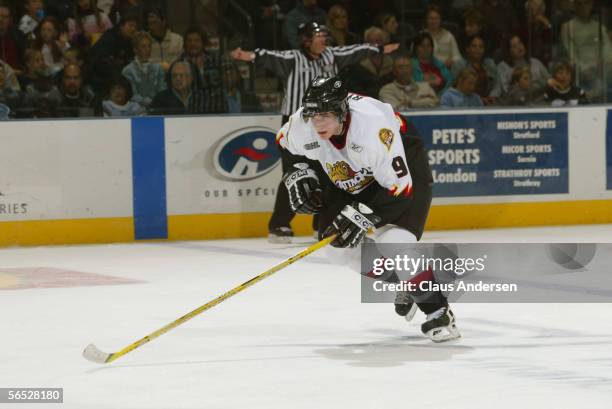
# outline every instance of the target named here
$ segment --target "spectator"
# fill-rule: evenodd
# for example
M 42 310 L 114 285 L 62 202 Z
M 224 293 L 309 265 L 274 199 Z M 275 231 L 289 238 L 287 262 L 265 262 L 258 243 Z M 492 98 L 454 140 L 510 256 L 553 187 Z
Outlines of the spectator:
M 486 48 L 484 38 L 479 35 L 474 35 L 468 40 L 465 52 L 467 57 L 458 61 L 453 65 L 452 70 L 453 77 L 457 77 L 459 73 L 468 67 L 473 69 L 476 73 L 478 77 L 476 88 L 476 92 L 487 106 L 494 104 L 496 98 L 501 97 L 501 86 L 498 75 L 496 66 L 492 59 L 484 57 Z
M 531 69 L 527 66 L 522 66 L 514 69 L 512 73 L 509 91 L 500 98 L 500 105 L 509 106 L 525 106 L 540 102 L 544 93 L 545 87 L 534 88 L 531 79 Z
M 606 34 L 606 30 L 600 23 L 599 17 L 593 14 L 593 0 L 574 0 L 575 17 L 562 25 L 560 37 L 565 53 L 571 64 L 576 67 L 577 84 L 584 88 L 590 101 L 601 101 L 602 93 L 602 84 L 599 73 L 599 67 L 604 63 L 604 57 L 609 56 L 612 52 L 609 39 Z
M 111 79 L 120 74 L 122 70 L 133 58 L 133 49 L 131 41 L 138 28 L 137 18 L 133 16 L 126 15 L 122 19 L 120 24 L 105 32 L 102 36 L 91 49 L 90 60 L 92 72 L 91 80 L 95 92 L 100 95 L 108 94 L 108 84 Z
M 383 30 L 387 34 L 388 42 L 393 42 L 391 43 L 399 42 L 398 32 L 399 26 L 397 19 L 394 14 L 388 13 L 381 13 L 376 19 L 376 26 Z
M 63 52 L 64 66 L 70 63 L 74 63 L 82 67 L 86 64 L 84 60 L 82 51 L 78 48 L 71 47 Z
M 137 23 L 139 27 L 143 27 L 145 22 L 144 17 L 145 5 L 143 0 L 115 0 L 114 4 L 111 9 L 109 16 L 114 26 L 115 25 L 119 24 L 121 20 L 127 16 L 130 16 L 131 18 L 135 18 Z
M 183 37 L 178 34 L 173 32 L 168 27 L 167 18 L 160 8 L 155 8 L 148 11 L 147 16 L 147 20 L 149 32 L 154 40 L 152 46 L 150 62 L 159 63 L 166 72 L 171 63 L 179 58 L 183 50 Z
M 81 67 L 77 64 L 73 63 L 67 63 L 64 68 L 60 90 L 61 97 L 60 108 L 63 117 L 90 117 L 95 115 L 95 103 L 96 99 L 93 90 L 88 86 L 84 85 L 83 80 Z
M 252 93 L 246 93 L 241 85 L 242 81 L 238 68 L 235 64 L 231 63 L 224 67 L 225 72 L 224 77 L 226 81 L 225 86 L 225 91 L 228 109 L 228 113 L 255 112 L 261 112 L 262 110 L 261 106 L 255 95 Z
M 160 115 L 180 115 L 201 114 L 207 111 L 205 104 L 206 100 L 203 90 L 192 86 L 192 69 L 190 64 L 185 61 L 177 61 L 171 65 L 169 70 L 170 82 L 170 87 L 156 95 L 150 107 L 149 113 Z
M 431 36 L 433 40 L 434 57 L 443 63 L 448 68 L 461 59 L 461 54 L 458 48 L 457 43 L 453 35 L 447 30 L 441 27 L 441 9 L 437 6 L 433 5 L 428 8 L 426 15 L 426 30 Z
M 545 86 L 547 81 L 550 76 L 547 70 L 541 62 L 534 58 L 527 59 L 525 46 L 521 38 L 517 35 L 513 35 L 508 39 L 504 45 L 504 57 L 503 61 L 499 63 L 497 68 L 501 86 L 502 93 L 508 92 L 513 70 L 518 67 L 529 66 L 531 73 L 531 81 L 536 88 L 541 88 Z
M 519 28 L 519 22 L 517 14 L 511 0 L 475 0 L 475 6 L 483 16 L 488 41 L 491 45 L 493 50 L 498 50 L 503 48 L 504 40 L 512 33 L 516 33 Z M 494 60 L 498 61 L 497 55 Z
M 83 48 L 87 48 L 96 42 L 102 34 L 113 27 L 113 25 L 108 16 L 98 8 L 98 0 L 75 0 L 73 8 L 73 17 L 67 20 L 68 29 L 70 41 L 74 44 L 77 44 Z
M 70 64 L 77 64 L 80 68 L 80 75 L 84 82 L 89 83 L 88 78 L 89 69 L 83 58 L 83 52 L 78 48 L 69 48 L 63 52 L 63 65 L 64 67 Z M 55 75 L 54 82 L 61 86 L 63 79 L 64 74 L 62 70 Z
M 317 6 L 317 0 L 297 0 L 295 8 L 293 9 L 287 14 L 285 24 L 285 32 L 290 48 L 295 49 L 299 49 L 301 45 L 301 40 L 297 30 L 299 26 L 306 23 L 315 22 L 321 25 L 325 25 L 326 16 L 325 11 L 318 7 Z
M 349 89 L 353 92 L 375 98 L 377 98 L 380 90 L 383 86 L 393 81 L 393 59 L 388 55 L 377 52 L 369 52 L 359 63 L 348 67 L 340 74 L 345 80 Z M 365 43 L 372 44 L 382 47 L 389 41 L 388 33 L 377 27 L 370 27 L 365 31 L 364 35 Z
M 55 17 L 45 17 L 36 28 L 35 33 L 36 38 L 33 43 L 33 48 L 41 50 L 45 63 L 51 75 L 54 75 L 63 69 L 63 52 L 70 48 L 67 33 L 63 32 L 61 25 Z
M 468 8 L 463 15 L 463 29 L 460 33 L 457 41 L 460 52 L 465 53 L 467 46 L 468 39 L 473 36 L 478 35 L 485 39 L 489 39 L 489 37 L 484 29 L 484 23 L 482 14 L 476 8 Z M 484 53 L 488 57 L 492 56 L 491 41 L 485 41 L 487 48 Z
M 38 25 L 40 21 L 44 18 L 45 14 L 44 5 L 42 0 L 25 0 L 25 8 L 26 14 L 23 15 L 20 21 L 19 26 L 20 31 L 25 35 L 27 39 L 32 40 L 35 36 L 34 31 Z
M 97 6 L 102 12 L 108 16 L 110 16 L 110 13 L 113 6 L 115 2 L 115 0 L 97 0 Z
M 11 84 L 12 78 L 14 79 L 14 75 L 10 67 L 4 63 L 0 63 L 0 103 L 1 103 L 7 106 L 13 111 L 18 107 L 20 100 L 20 91 L 14 89 L 13 84 Z
M 18 93 L 22 90 L 19 82 L 17 76 L 11 66 L 4 61 L 0 60 L 0 69 L 2 69 L 3 84 L 2 88 L 9 89 L 14 92 Z
M 24 101 L 25 106 L 33 111 L 32 117 L 37 118 L 47 118 L 60 116 L 57 109 L 61 101 L 61 95 L 58 89 L 54 84 L 50 76 L 39 76 L 26 86 Z
M 12 25 L 12 9 L 7 0 L 0 0 L 0 59 L 8 64 L 14 69 L 21 69 L 23 66 L 23 53 L 25 50 L 25 37 L 23 33 Z
M 521 37 L 529 39 L 529 43 L 530 49 L 528 54 L 542 62 L 547 67 L 552 58 L 553 34 L 553 28 L 551 23 L 546 14 L 546 5 L 545 0 L 528 0 L 525 4 L 525 17 L 522 21 L 519 33 Z
M 283 37 L 283 23 L 288 12 L 292 9 L 295 4 L 295 0 L 246 0 L 241 3 L 245 10 L 254 18 L 255 44 L 263 48 L 279 49 L 286 45 L 286 41 Z
M 444 64 L 433 56 L 434 49 L 433 40 L 430 34 L 426 32 L 420 32 L 414 40 L 413 45 L 413 57 L 412 61 L 413 69 L 413 78 L 417 81 L 424 81 L 428 82 L 438 95 L 444 92 L 450 85 L 452 81 L 452 76 Z
M 543 99 L 552 106 L 572 106 L 589 104 L 584 90 L 574 85 L 573 81 L 572 68 L 571 64 L 567 62 L 558 62 L 553 66 L 552 77 L 548 82 Z
M 443 108 L 478 107 L 482 107 L 483 103 L 480 97 L 475 92 L 478 79 L 478 74 L 473 69 L 468 67 L 461 71 L 455 80 L 453 86 L 443 93 L 440 100 L 440 106 Z
M 144 108 L 136 102 L 131 100 L 132 96 L 132 91 L 129 81 L 122 77 L 117 77 L 110 85 L 108 99 L 103 101 L 102 104 L 103 115 L 106 117 L 129 116 L 136 116 L 143 115 L 145 112 Z
M 412 64 L 409 56 L 405 55 L 398 55 L 394 61 L 393 72 L 395 77 L 394 81 L 382 87 L 379 94 L 379 99 L 384 102 L 389 103 L 395 111 L 402 112 L 414 108 L 432 108 L 438 106 L 439 100 L 435 92 L 427 82 L 423 81 L 419 82 L 415 82 L 412 77 Z
M 45 16 L 52 16 L 56 18 L 59 22 L 63 23 L 67 21 L 67 19 L 73 16 L 73 2 L 76 0 L 45 0 Z
M 155 96 L 166 88 L 164 69 L 157 63 L 150 62 L 151 51 L 153 40 L 149 33 L 142 31 L 135 34 L 133 41 L 135 57 L 133 61 L 123 69 L 122 75 L 130 81 L 133 92 L 132 100 L 145 107 L 149 106 Z
M 359 38 L 356 34 L 349 31 L 349 23 L 347 11 L 342 5 L 334 5 L 329 9 L 327 17 L 327 24 L 330 34 L 331 46 L 342 46 L 356 44 L 360 42 Z
M 48 77 L 48 70 L 45 64 L 41 50 L 29 48 L 25 52 L 25 69 L 22 74 L 18 76 L 19 83 L 22 90 L 25 91 L 28 85 L 33 82 L 40 79 L 42 77 Z
M 204 33 L 198 27 L 192 27 L 186 30 L 184 38 L 184 52 L 178 59 L 188 62 L 192 68 L 192 85 L 195 89 L 199 89 L 205 91 L 207 113 L 223 113 L 227 112 L 227 106 L 223 86 L 223 72 L 222 67 L 223 61 L 222 57 L 219 53 L 206 51 L 204 47 L 208 44 L 208 40 Z

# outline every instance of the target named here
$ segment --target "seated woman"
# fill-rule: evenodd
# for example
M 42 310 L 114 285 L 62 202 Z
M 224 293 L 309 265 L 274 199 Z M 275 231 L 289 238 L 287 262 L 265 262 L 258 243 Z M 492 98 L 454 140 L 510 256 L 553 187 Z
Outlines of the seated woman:
M 142 31 L 135 34 L 133 40 L 135 59 L 122 70 L 122 75 L 130 81 L 133 92 L 132 100 L 147 108 L 156 95 L 167 88 L 165 80 L 165 74 L 163 69 L 159 63 L 150 62 L 153 39 L 149 33 Z
M 49 71 L 45 63 L 42 53 L 40 49 L 29 48 L 24 51 L 25 69 L 18 77 L 19 84 L 22 91 L 25 91 L 29 84 L 43 77 L 49 77 Z
M 482 107 L 483 103 L 479 95 L 475 91 L 477 87 L 478 75 L 474 69 L 468 67 L 462 70 L 457 77 L 452 87 L 443 93 L 440 100 L 440 106 L 443 108 L 478 107 Z
M 327 15 L 327 24 L 330 34 L 331 46 L 343 46 L 361 43 L 359 36 L 349 30 L 349 23 L 347 10 L 341 5 L 336 4 L 331 7 L 330 8 Z
M 526 52 L 526 48 L 522 39 L 517 35 L 511 35 L 504 44 L 504 48 L 503 53 L 504 57 L 502 61 L 498 64 L 497 69 L 501 84 L 502 94 L 509 91 L 513 71 L 517 68 L 528 66 L 531 74 L 531 81 L 536 88 L 544 87 L 551 76 L 543 64 L 538 60 L 534 58 L 527 59 Z
M 451 84 L 452 80 L 452 76 L 444 64 L 433 56 L 434 47 L 434 43 L 430 34 L 426 32 L 420 32 L 414 40 L 412 50 L 414 58 L 412 58 L 413 72 L 413 79 L 416 81 L 426 81 L 439 95 L 445 91 Z
M 442 17 L 441 10 L 437 5 L 432 5 L 428 7 L 426 14 L 426 31 L 431 35 L 434 42 L 434 56 L 445 64 L 449 68 L 455 63 L 461 59 L 461 55 L 455 37 L 447 30 L 441 27 L 441 21 Z
M 41 51 L 46 65 L 51 75 L 54 75 L 63 69 L 63 52 L 70 48 L 67 35 L 63 30 L 62 24 L 55 17 L 45 17 L 35 30 L 36 36 L 32 47 Z
M 455 78 L 463 69 L 468 67 L 473 69 L 478 76 L 476 92 L 481 98 L 486 105 L 492 105 L 501 94 L 501 87 L 496 66 L 493 60 L 485 57 L 486 48 L 484 38 L 480 35 L 475 35 L 467 39 L 466 46 L 466 58 L 458 61 L 454 64 L 451 72 Z

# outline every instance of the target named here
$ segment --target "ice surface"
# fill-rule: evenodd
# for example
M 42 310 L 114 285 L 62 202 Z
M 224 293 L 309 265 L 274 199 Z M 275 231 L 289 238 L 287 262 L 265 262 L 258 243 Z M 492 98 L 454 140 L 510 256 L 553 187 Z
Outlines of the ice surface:
M 87 361 L 80 354 L 91 341 L 107 353 L 118 350 L 299 251 L 303 246 L 270 245 L 264 239 L 197 242 L 158 242 L 115 245 L 0 249 L 0 387 L 64 387 L 64 405 L 0 405 L 0 409 L 33 407 L 150 409 L 191 408 L 409 408 L 432 407 L 473 408 L 612 408 L 612 304 L 455 304 L 454 309 L 464 338 L 456 342 L 434 345 L 421 336 L 418 325 L 424 318 L 419 312 L 412 325 L 395 316 L 391 304 L 360 304 L 359 277 L 348 269 L 327 265 L 319 251 L 110 364 L 97 365 Z M 425 241 L 503 242 L 612 242 L 612 226 L 597 226 L 439 232 L 427 232 Z M 54 270 L 88 273 L 78 287 L 5 289 L 20 280 L 34 280 L 18 273 L 35 268 L 40 276 Z M 93 275 L 124 279 L 94 285 Z

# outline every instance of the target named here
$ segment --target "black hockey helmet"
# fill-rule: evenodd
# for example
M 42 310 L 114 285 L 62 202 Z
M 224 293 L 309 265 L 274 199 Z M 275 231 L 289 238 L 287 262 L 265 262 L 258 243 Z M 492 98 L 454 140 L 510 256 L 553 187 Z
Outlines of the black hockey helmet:
M 317 114 L 329 112 L 335 113 L 342 122 L 348 110 L 348 104 L 347 100 L 348 94 L 348 89 L 344 81 L 338 77 L 328 77 L 330 78 L 316 77 L 305 92 L 302 101 L 302 117 L 306 120 Z
M 326 26 L 313 21 L 307 23 L 303 23 L 298 26 L 298 35 L 303 39 L 312 39 L 313 36 L 318 33 L 324 33 L 329 35 L 329 31 Z

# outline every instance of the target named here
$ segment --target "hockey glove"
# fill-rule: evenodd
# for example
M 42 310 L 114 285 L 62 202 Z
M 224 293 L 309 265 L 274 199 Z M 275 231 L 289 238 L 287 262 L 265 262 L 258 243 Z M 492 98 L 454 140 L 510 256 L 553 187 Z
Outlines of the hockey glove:
M 373 227 L 382 220 L 381 218 L 375 215 L 369 207 L 359 202 L 354 202 L 350 205 L 346 205 L 330 226 L 323 232 L 323 237 L 327 237 L 336 233 L 337 237 L 330 244 L 335 247 L 356 247 L 362 241 L 369 229 Z
M 316 172 L 305 163 L 297 163 L 293 165 L 294 169 L 286 173 L 283 177 L 283 181 L 288 191 L 290 204 L 293 211 L 297 213 L 308 214 L 312 214 L 317 213 L 322 206 L 322 192 Z

